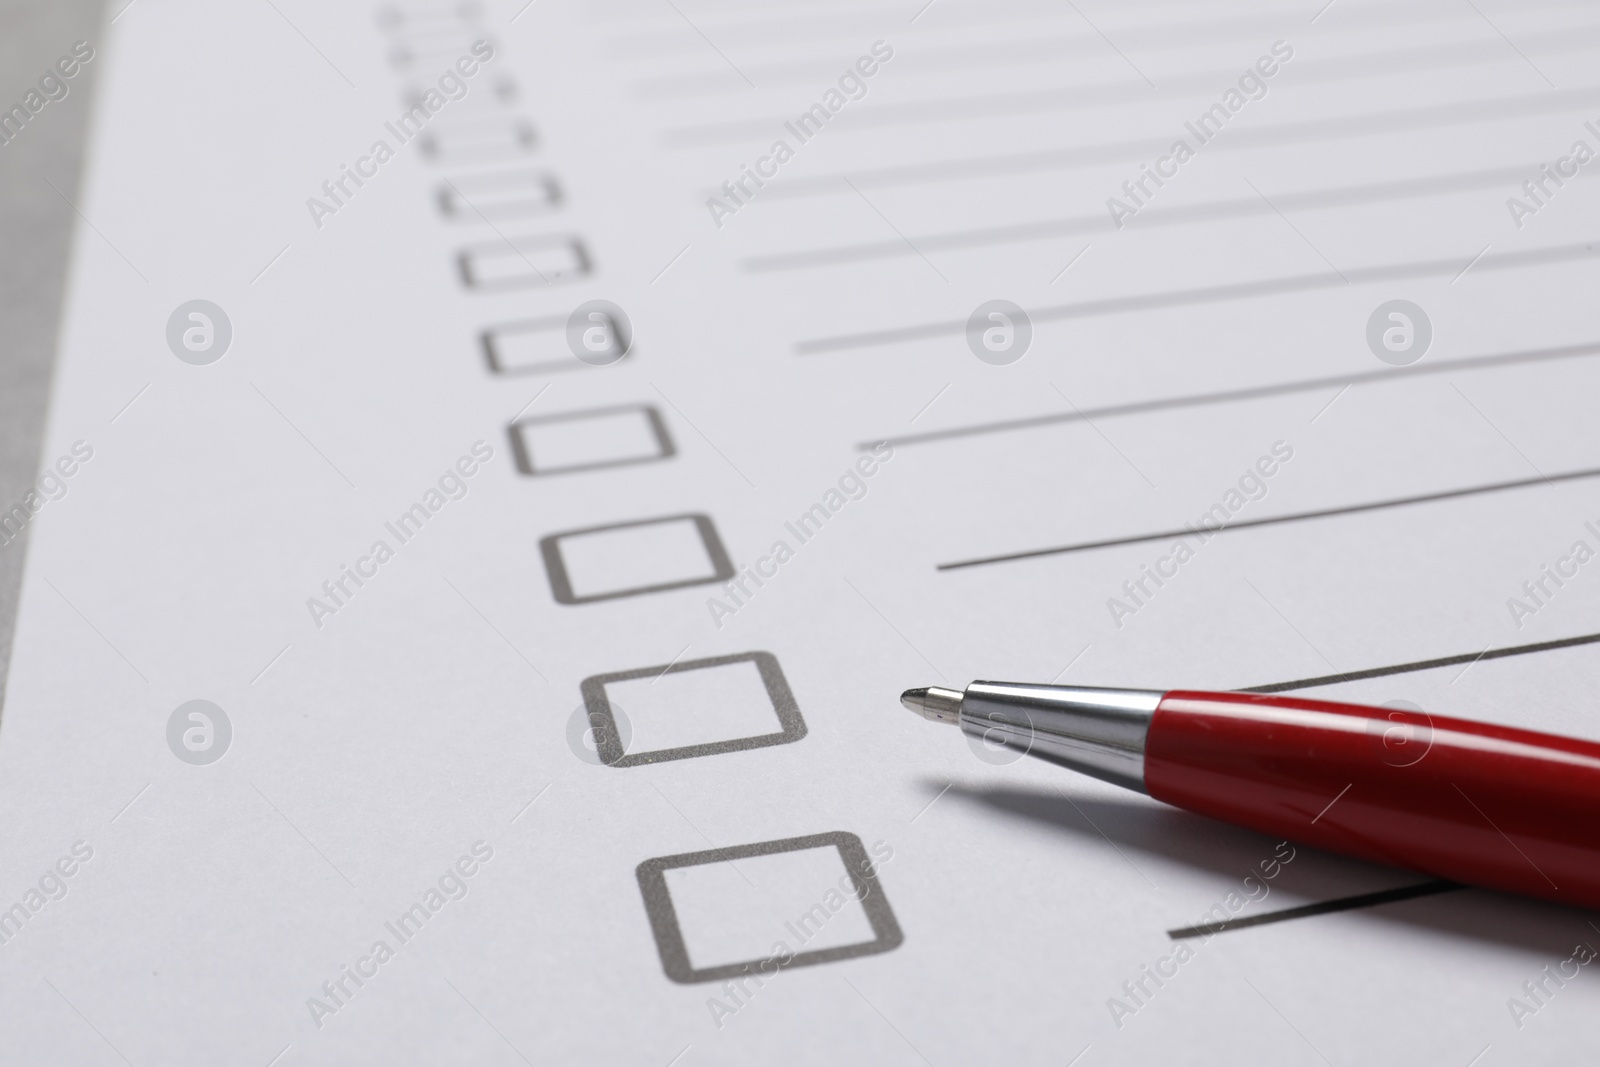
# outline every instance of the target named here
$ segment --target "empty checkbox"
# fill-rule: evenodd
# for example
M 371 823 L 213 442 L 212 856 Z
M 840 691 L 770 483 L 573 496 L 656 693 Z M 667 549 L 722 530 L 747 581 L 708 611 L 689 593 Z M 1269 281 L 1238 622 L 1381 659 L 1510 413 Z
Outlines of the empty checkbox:
M 451 120 L 469 120 L 477 121 L 504 117 L 507 107 L 514 105 L 519 93 L 518 83 L 505 74 L 487 74 L 481 71 L 472 81 L 473 87 L 467 96 L 449 103 Z M 414 77 L 406 83 L 401 94 L 404 105 L 408 110 L 424 98 L 430 90 L 437 91 L 436 82 L 425 75 L 421 80 Z M 470 50 L 463 47 L 462 52 Z
M 589 368 L 595 366 L 577 359 L 566 343 L 566 317 L 550 317 L 495 326 L 484 330 L 481 336 L 482 349 L 490 372 L 497 375 L 514 376 L 544 374 Z
M 482 40 L 497 46 L 498 41 L 479 26 L 468 25 L 464 26 L 438 26 L 431 28 L 402 29 L 391 32 L 390 61 L 399 70 L 409 70 L 416 67 L 427 67 L 429 73 L 448 67 L 455 61 L 471 51 L 474 44 Z
M 824 963 L 890 951 L 903 942 L 902 934 L 860 838 L 848 832 L 833 832 L 651 859 L 639 864 L 636 874 L 664 970 L 671 981 L 688 984 L 748 976 L 767 979 L 783 968 Z
M 686 514 L 568 531 L 545 536 L 539 545 L 556 602 L 574 605 L 726 581 L 734 576 L 735 570 L 708 515 Z
M 378 23 L 391 32 L 444 32 L 461 23 L 477 23 L 484 15 L 483 6 L 478 0 L 465 0 L 465 2 L 447 3 L 387 3 L 380 8 L 377 15 Z
M 575 235 L 557 235 L 506 238 L 462 250 L 458 260 L 463 282 L 468 288 L 486 291 L 545 286 L 573 280 L 590 272 L 591 262 L 582 241 Z
M 543 476 L 664 460 L 675 455 L 675 446 L 657 409 L 647 405 L 627 405 L 522 419 L 510 426 L 510 438 L 516 465 L 523 475 Z
M 518 170 L 505 172 L 462 176 L 439 186 L 438 197 L 441 212 L 449 220 L 467 222 L 493 222 L 549 213 L 557 209 L 561 202 L 561 189 L 555 177 L 545 171 Z
M 776 658 L 768 652 L 749 652 L 593 676 L 580 683 L 590 723 L 595 725 L 600 761 L 613 767 L 631 767 L 797 742 L 806 735 L 806 725 Z
M 533 128 L 521 119 L 498 116 L 493 118 L 455 121 L 446 126 L 429 128 L 422 136 L 419 146 L 426 155 L 438 162 L 453 164 L 469 162 L 474 163 L 515 159 L 533 150 L 536 140 Z

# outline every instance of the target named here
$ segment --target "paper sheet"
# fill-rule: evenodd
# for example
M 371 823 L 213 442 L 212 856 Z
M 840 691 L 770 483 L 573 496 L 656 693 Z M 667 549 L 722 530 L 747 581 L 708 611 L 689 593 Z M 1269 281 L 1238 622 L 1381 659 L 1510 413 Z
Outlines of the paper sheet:
M 1544 1063 L 1586 1055 L 1599 933 L 1584 913 L 1467 889 L 1176 939 L 1168 931 L 1423 884 L 1428 879 L 1262 838 L 1054 768 L 979 748 L 900 709 L 900 689 L 981 679 L 1229 688 L 1301 681 L 1306 692 L 1593 736 L 1600 537 L 1596 267 L 1600 23 L 1583 3 L 839 3 L 637 0 L 319 5 L 137 0 L 90 42 L 101 82 L 0 745 L 0 791 L 8 817 L 0 963 L 9 1062 L 153 1063 Z

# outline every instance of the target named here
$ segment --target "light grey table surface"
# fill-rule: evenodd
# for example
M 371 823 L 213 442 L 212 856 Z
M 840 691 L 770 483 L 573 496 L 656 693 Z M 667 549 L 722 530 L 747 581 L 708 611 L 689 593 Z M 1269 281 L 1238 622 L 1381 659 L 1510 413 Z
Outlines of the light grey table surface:
M 72 238 L 79 219 L 76 207 L 97 64 L 89 64 L 73 82 L 67 98 L 49 105 L 10 142 L 0 146 L 0 511 L 7 511 L 22 498 L 39 473 L 40 452 L 54 364 Z M 80 39 L 98 43 L 104 6 L 101 0 L 0 0 L 0 108 L 17 103 L 54 61 Z M 0 549 L 0 707 L 4 699 L 27 533 Z

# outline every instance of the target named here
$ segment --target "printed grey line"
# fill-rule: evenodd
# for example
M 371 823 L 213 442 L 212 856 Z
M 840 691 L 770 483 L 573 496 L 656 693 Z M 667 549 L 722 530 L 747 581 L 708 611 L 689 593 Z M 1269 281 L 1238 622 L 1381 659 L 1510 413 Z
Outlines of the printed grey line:
M 1348 275 L 1323 271 L 1296 275 L 1285 275 L 1201 287 L 1075 301 L 1029 310 L 1034 324 L 1141 311 L 1290 294 L 1336 288 L 1332 280 L 1337 277 L 1341 286 L 1445 276 L 1457 270 L 1458 259 L 1414 262 L 1354 268 Z M 802 356 L 853 349 L 868 348 L 938 337 L 960 337 L 967 327 L 965 318 L 878 329 L 866 332 L 798 340 L 794 352 Z M 1486 257 L 1487 269 L 1510 270 L 1600 259 L 1600 242 L 1591 240 L 1581 243 L 1544 247 Z
M 1472 801 L 1456 783 L 1452 782 L 1452 785 L 1483 818 L 1520 854 L 1553 888 L 1559 891 L 1559 887 L 1546 875 L 1508 835 L 1498 827 L 1476 803 Z
M 1050 684 L 1054 685 L 1084 656 L 1092 645 L 1092 642 L 1085 645 L 1083 649 L 1052 679 Z
M 1361 909 L 1465 890 L 1468 886 L 1441 880 L 1433 880 L 1385 890 L 1326 900 L 1310 904 L 1257 913 L 1248 917 L 1167 930 L 1169 940 L 1179 941 L 1274 923 Z
M 530 1067 L 533 1067 L 532 1061 L 517 1048 L 502 1031 L 491 1022 L 484 1013 L 480 1010 L 445 976 L 440 976 L 457 994 L 501 1039 L 510 1048 Z
M 918 648 L 908 639 L 904 633 L 857 588 L 845 577 L 841 576 L 842 580 L 893 630 L 920 658 L 944 680 L 948 680 L 947 676 Z
M 539 392 L 514 415 L 511 421 L 514 423 L 519 420 L 524 413 L 550 388 L 553 383 L 547 383 Z
M 118 12 L 110 21 L 112 25 L 135 4 L 138 0 L 129 0 L 129 2 L 125 5 Z
M 250 388 L 256 390 L 257 395 L 267 402 L 267 406 L 278 413 L 278 418 L 283 419 L 289 427 L 301 437 L 302 442 L 306 442 L 310 446 L 310 450 L 322 457 L 322 461 L 333 469 L 334 474 L 339 475 L 347 486 L 354 490 L 355 486 L 355 482 L 350 482 L 349 478 L 344 477 L 344 472 L 333 466 L 333 461 L 327 457 L 329 455 L 313 444 L 309 437 L 301 433 L 301 429 L 290 421 L 290 417 L 283 413 L 283 409 L 273 403 L 255 382 L 250 382 Z
M 1452 280 L 1449 284 L 1453 286 L 1458 281 L 1487 253 L 1492 246 L 1492 242 L 1485 245 L 1483 249 L 1467 263 L 1467 264 Z
M 1314 826 L 1320 819 L 1324 815 L 1330 810 L 1339 799 L 1353 787 L 1353 782 L 1342 789 L 1324 808 L 1310 823 Z
M 704 432 L 683 413 L 678 407 L 655 383 L 651 382 L 652 387 L 677 414 L 688 425 L 692 427 L 695 431 L 752 489 L 757 489 L 755 485 Z
M 512 24 L 536 2 L 536 0 L 528 0 L 508 22 Z
M 924 96 L 883 104 L 853 118 L 850 129 L 962 121 L 1126 106 L 1132 80 L 1119 77 L 1052 86 L 947 96 Z M 1364 51 L 1356 58 L 1344 57 L 1296 61 L 1296 85 L 1330 85 L 1362 80 L 1393 70 L 1454 70 L 1485 66 L 1506 60 L 1501 46 L 1489 38 Z M 663 131 L 662 140 L 669 149 L 762 137 L 785 118 L 771 114 L 672 126 Z M 939 64 L 937 57 L 952 58 L 950 47 L 919 49 L 919 68 L 902 72 L 906 76 L 925 76 L 936 71 L 1001 66 L 998 43 L 968 45 L 956 63 Z M 1212 68 L 1165 74 L 1161 88 L 1145 99 L 1189 101 L 1236 75 L 1231 70 Z M 1554 55 L 1593 50 L 1596 27 L 1586 26 L 1523 35 L 1528 43 Z M 792 84 L 827 76 L 827 70 L 801 64 L 779 64 L 761 68 L 777 82 Z M 1074 39 L 1039 37 L 1008 53 L 1019 64 L 1044 63 L 1050 44 L 1081 43 Z M 635 82 L 635 96 L 657 100 L 662 88 L 673 88 L 674 78 L 658 78 Z M 1056 156 L 1077 161 L 1106 154 L 1109 143 Z M 823 175 L 794 179 L 812 195 L 822 191 Z M 1143 142 L 1150 154 L 1160 153 L 1164 139 Z M 669 94 L 678 99 L 709 94 L 692 91 Z M 779 198 L 795 195 L 787 181 Z M 1129 141 L 1120 145 L 1139 157 Z M 967 156 L 969 164 L 983 158 Z M 949 180 L 936 175 L 925 180 Z M 1105 47 L 1096 39 L 1095 50 Z
M 1456 386 L 1454 382 L 1450 381 L 1450 385 L 1475 412 L 1523 459 L 1531 469 L 1548 483 L 1553 485 L 1547 475 L 1529 459 L 1493 421 Z
M 910 821 L 912 825 L 943 796 L 953 786 L 953 782 L 947 782 L 946 786 L 915 815 Z
M 283 1049 L 266 1064 L 265 1067 L 273 1067 L 287 1052 L 292 1047 L 292 1043 L 285 1045 Z
M 551 786 L 553 782 L 544 787 L 511 818 L 510 823 L 514 824 L 516 820 L 537 802 Z
M 649 684 L 653 685 L 671 669 L 682 657 L 688 650 L 692 646 L 692 642 L 686 644 L 672 660 L 653 678 Z
M 1053 785 L 1055 789 L 1078 813 L 1118 853 L 1124 861 L 1132 869 L 1155 890 L 1159 892 L 1159 888 L 1131 860 L 1116 842 L 1111 839 L 1059 786 Z
M 684 1045 L 684 1048 L 667 1063 L 666 1067 L 673 1067 L 689 1050 L 692 1046 L 692 1043 Z
M 1492 1047 L 1492 1043 L 1486 1045 L 1465 1067 L 1474 1067 L 1490 1049 Z
M 1092 243 L 1086 245 L 1059 273 L 1051 280 L 1050 284 L 1053 285 L 1092 247 Z
M 1301 239 L 1310 248 L 1349 285 L 1349 280 L 1340 269 L 1311 242 L 1266 195 L 1259 190 L 1248 178 L 1243 178 L 1245 182 Z
M 447 577 L 441 576 L 447 585 L 451 587 L 457 594 L 502 640 L 513 651 L 548 685 L 549 680 L 509 639 L 504 633 L 499 630 L 480 609 L 467 598 Z
M 1050 382 L 1051 386 L 1074 411 L 1080 419 L 1094 430 L 1152 489 L 1156 488 L 1154 484 L 1109 437 L 1072 402 L 1054 383 Z
M 120 249 L 111 242 L 77 207 L 69 198 L 47 178 L 42 178 L 88 227 L 92 230 L 144 281 L 149 285 L 149 280 Z
M 1535 477 L 1484 486 L 1453 489 L 1409 497 L 1347 505 L 1340 507 L 1226 523 L 1217 528 L 1218 533 L 1405 507 L 1442 500 L 1450 500 L 1535 487 L 1544 483 L 1543 479 Z M 1059 546 L 1053 546 L 938 564 L 936 570 L 946 571 L 1061 554 L 1101 549 L 1115 546 L 1195 536 L 1195 530 L 1186 528 Z M 1600 477 L 1600 468 L 1583 471 L 1557 473 L 1552 480 L 1561 481 L 1589 480 Z M 1452 657 L 1449 664 L 1464 662 L 1461 657 Z
M 1117 47 L 1105 33 L 1095 24 L 1087 18 L 1072 0 L 1067 0 L 1068 5 L 1077 13 L 1080 18 L 1094 30 L 1109 47 L 1119 55 L 1128 66 L 1132 69 L 1154 90 L 1158 87 L 1131 60 L 1121 49 Z
M 500 238 L 504 244 L 516 254 L 540 279 L 547 286 L 551 284 L 550 280 L 498 226 L 474 204 L 469 200 L 449 178 L 444 178 L 445 182 L 463 202 L 467 204 Z
M 109 823 L 114 824 L 137 800 L 141 798 L 154 782 L 147 782 L 145 786 L 110 819 Z
M 1310 24 L 1315 24 L 1338 0 L 1330 0 L 1310 19 Z
M 333 70 L 353 89 L 357 88 L 332 61 L 282 12 L 272 0 L 264 0 L 268 5 L 301 37 L 324 61 Z
M 249 284 L 253 285 L 292 247 L 292 244 L 286 244 L 280 252 L 272 258 L 272 259 L 256 276 L 252 278 Z
M 913 423 L 935 403 L 950 387 L 954 382 L 947 382 L 934 397 L 925 404 L 918 411 L 908 422 Z
M 1432 376 L 1495 366 L 1518 365 L 1529 362 L 1600 356 L 1600 341 L 1582 344 L 1421 363 L 1356 374 L 1288 381 L 1206 393 L 1162 397 L 1089 409 L 1089 414 L 1102 418 L 1118 418 L 1134 415 L 1313 392 L 1346 384 L 1377 382 L 1387 383 L 1419 376 Z M 898 447 L 1003 432 L 1009 432 L 1067 425 L 1079 420 L 1073 414 L 1057 412 L 961 426 L 888 438 L 888 443 Z M 858 444 L 858 450 L 868 451 L 885 438 Z
M 1092 1048 L 1092 1044 L 1087 1044 L 1065 1067 L 1072 1067 Z
M 131 1061 L 106 1037 L 104 1033 L 77 1008 L 50 980 L 47 976 L 42 976 L 47 985 L 89 1026 L 129 1067 L 133 1067 Z
M 1243 5 L 1232 5 L 1237 8 L 1228 15 L 1184 22 L 1170 16 L 1151 20 L 1159 24 L 1139 28 L 1118 28 L 1118 35 L 1125 40 L 1137 40 L 1139 48 L 1153 49 L 1191 46 L 1199 42 L 1225 43 L 1256 42 L 1262 34 L 1277 35 L 1283 19 L 1270 17 L 1264 12 L 1253 16 L 1245 15 Z M 1355 28 L 1381 31 L 1391 27 L 1425 26 L 1439 21 L 1459 25 L 1465 16 L 1448 5 L 1398 4 L 1361 5 L 1350 13 L 1358 22 Z M 785 43 L 837 41 L 842 37 L 855 35 L 860 23 L 832 21 L 826 25 L 762 22 L 741 27 L 727 26 L 727 34 L 737 34 L 741 44 L 760 46 L 778 43 L 773 31 L 788 32 Z M 615 39 L 626 51 L 616 58 L 636 66 L 641 59 L 662 59 L 698 48 L 685 40 L 673 40 L 658 27 L 639 27 L 640 31 Z M 1011 47 L 1040 39 L 1044 27 L 1037 27 L 1040 20 L 1060 17 L 1055 4 L 1031 5 L 987 5 L 998 9 L 993 13 L 1017 28 L 1008 27 Z M 1086 32 L 1055 37 L 1049 42 L 1063 53 L 1062 59 L 1093 54 L 1082 48 L 1065 50 L 1061 47 L 1094 40 Z M 720 3 L 699 8 L 745 8 L 771 13 L 784 8 L 786 13 L 818 6 L 808 3 L 749 5 Z M 1535 0 L 1516 8 L 1562 9 L 1588 5 L 1569 0 Z M 1137 7 L 1143 11 L 1158 6 L 1193 10 L 1200 5 L 1122 5 L 1094 4 L 1091 9 Z M 977 42 L 962 40 L 941 51 L 957 51 L 972 47 Z M 879 11 L 861 10 L 868 5 L 843 5 L 860 11 L 861 15 L 878 15 Z M 1361 17 L 1367 9 L 1380 12 L 1375 17 Z M 832 63 L 819 59 L 824 75 Z M 985 5 L 962 5 L 969 10 Z M 974 25 L 969 18 L 963 24 Z
M 688 242 L 684 247 L 649 283 L 653 285 L 674 265 L 683 257 L 692 246 L 692 242 Z
M 1320 409 L 1316 415 L 1310 420 L 1310 424 L 1314 424 L 1339 399 L 1350 389 L 1353 383 L 1346 383 L 1332 399 Z
M 1499 28 L 1478 6 L 1474 0 L 1466 0 L 1474 10 L 1505 42 L 1511 48 L 1553 89 L 1560 89 L 1553 81 L 1503 32 Z
M 1466 665 L 1451 681 L 1448 685 L 1454 685 L 1473 666 L 1482 659 L 1488 651 L 1490 644 L 1486 643 L 1483 650 L 1475 657 L 1470 660 Z
M 651 781 L 651 786 L 661 797 L 691 828 L 707 845 L 711 850 L 723 854 L 724 850 L 714 844 L 708 836 L 674 803 L 666 795 L 655 783 Z M 723 862 L 727 862 L 753 889 L 757 888 L 753 882 L 749 879 L 733 860 L 724 858 Z
M 252 686 L 274 666 L 292 646 L 292 643 L 285 645 L 283 649 L 276 655 L 272 659 L 248 684 Z
M 1307 638 L 1305 634 L 1297 627 L 1246 577 L 1243 577 L 1245 582 L 1289 627 L 1295 631 L 1307 645 L 1335 671 L 1339 670 L 1328 657 Z
M 1228 140 L 1215 139 L 1214 152 L 1240 152 L 1292 143 L 1373 136 L 1379 132 L 1463 125 L 1592 107 L 1600 92 L 1593 88 L 1481 99 L 1415 108 L 1389 108 L 1385 111 L 1258 125 L 1231 131 Z M 1166 150 L 1171 140 L 1165 136 L 982 156 L 964 155 L 920 162 L 854 169 L 851 173 L 864 186 L 877 188 L 962 181 L 997 172 L 1009 178 L 1027 171 L 1073 170 L 1113 161 L 1134 161 Z M 837 172 L 795 177 L 762 193 L 768 199 L 839 195 Z
M 928 0 L 911 19 L 909 23 L 914 24 L 928 9 L 932 7 L 936 0 Z
M 754 83 L 714 43 L 684 14 L 672 0 L 665 0 L 673 9 L 724 61 L 732 69 L 743 79 L 750 88 L 755 89 Z
M 910 248 L 943 280 L 949 285 L 949 281 L 917 246 L 912 243 L 854 184 L 848 176 L 842 176 L 846 183 L 900 238 Z
M 148 389 L 153 382 L 147 382 L 135 395 L 132 399 L 125 404 L 110 420 L 110 424 L 114 424 Z
M 897 1033 L 901 1038 L 929 1067 L 933 1067 L 931 1062 L 910 1040 L 901 1030 L 897 1027 L 847 978 L 841 977 L 879 1017 Z
M 252 787 L 262 798 L 305 842 L 310 847 L 342 878 L 355 891 L 360 892 L 345 874 L 291 821 L 285 813 L 264 794 L 255 783 L 251 782 Z
M 1445 192 L 1497 188 L 1520 180 L 1530 168 L 1525 165 L 1359 184 L 1348 184 L 1308 190 L 1280 192 L 1273 202 L 1280 210 L 1315 210 L 1377 203 L 1436 198 Z M 920 234 L 916 242 L 926 250 L 964 250 L 1010 244 L 1057 240 L 1064 237 L 1118 232 L 1104 211 L 1091 215 L 1068 215 L 1000 225 L 946 230 Z M 815 268 L 907 255 L 907 249 L 898 241 L 886 240 L 843 244 L 748 256 L 740 261 L 742 270 L 752 273 Z M 1124 225 L 1165 227 L 1270 214 L 1273 207 L 1254 194 L 1165 207 L 1148 207 Z
M 1289 1019 L 1269 1000 L 1260 991 L 1248 978 L 1244 976 L 1244 980 L 1257 994 L 1290 1028 L 1294 1030 L 1297 1034 L 1329 1067 L 1333 1067 L 1332 1063 Z
M 149 685 L 149 680 L 105 635 L 101 630 L 97 627 L 46 577 L 40 576 L 82 620 L 144 681 Z

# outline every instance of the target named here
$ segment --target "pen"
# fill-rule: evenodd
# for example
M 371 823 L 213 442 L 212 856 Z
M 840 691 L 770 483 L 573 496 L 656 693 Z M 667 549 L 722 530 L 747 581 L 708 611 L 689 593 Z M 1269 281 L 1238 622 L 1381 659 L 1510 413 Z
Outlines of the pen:
M 959 725 L 968 736 L 1020 751 L 1141 792 L 1166 803 L 1278 837 L 1456 882 L 1600 908 L 1600 743 L 1396 709 L 1252 693 L 1069 687 L 979 681 L 960 691 L 937 687 L 906 690 L 900 701 L 925 719 Z

